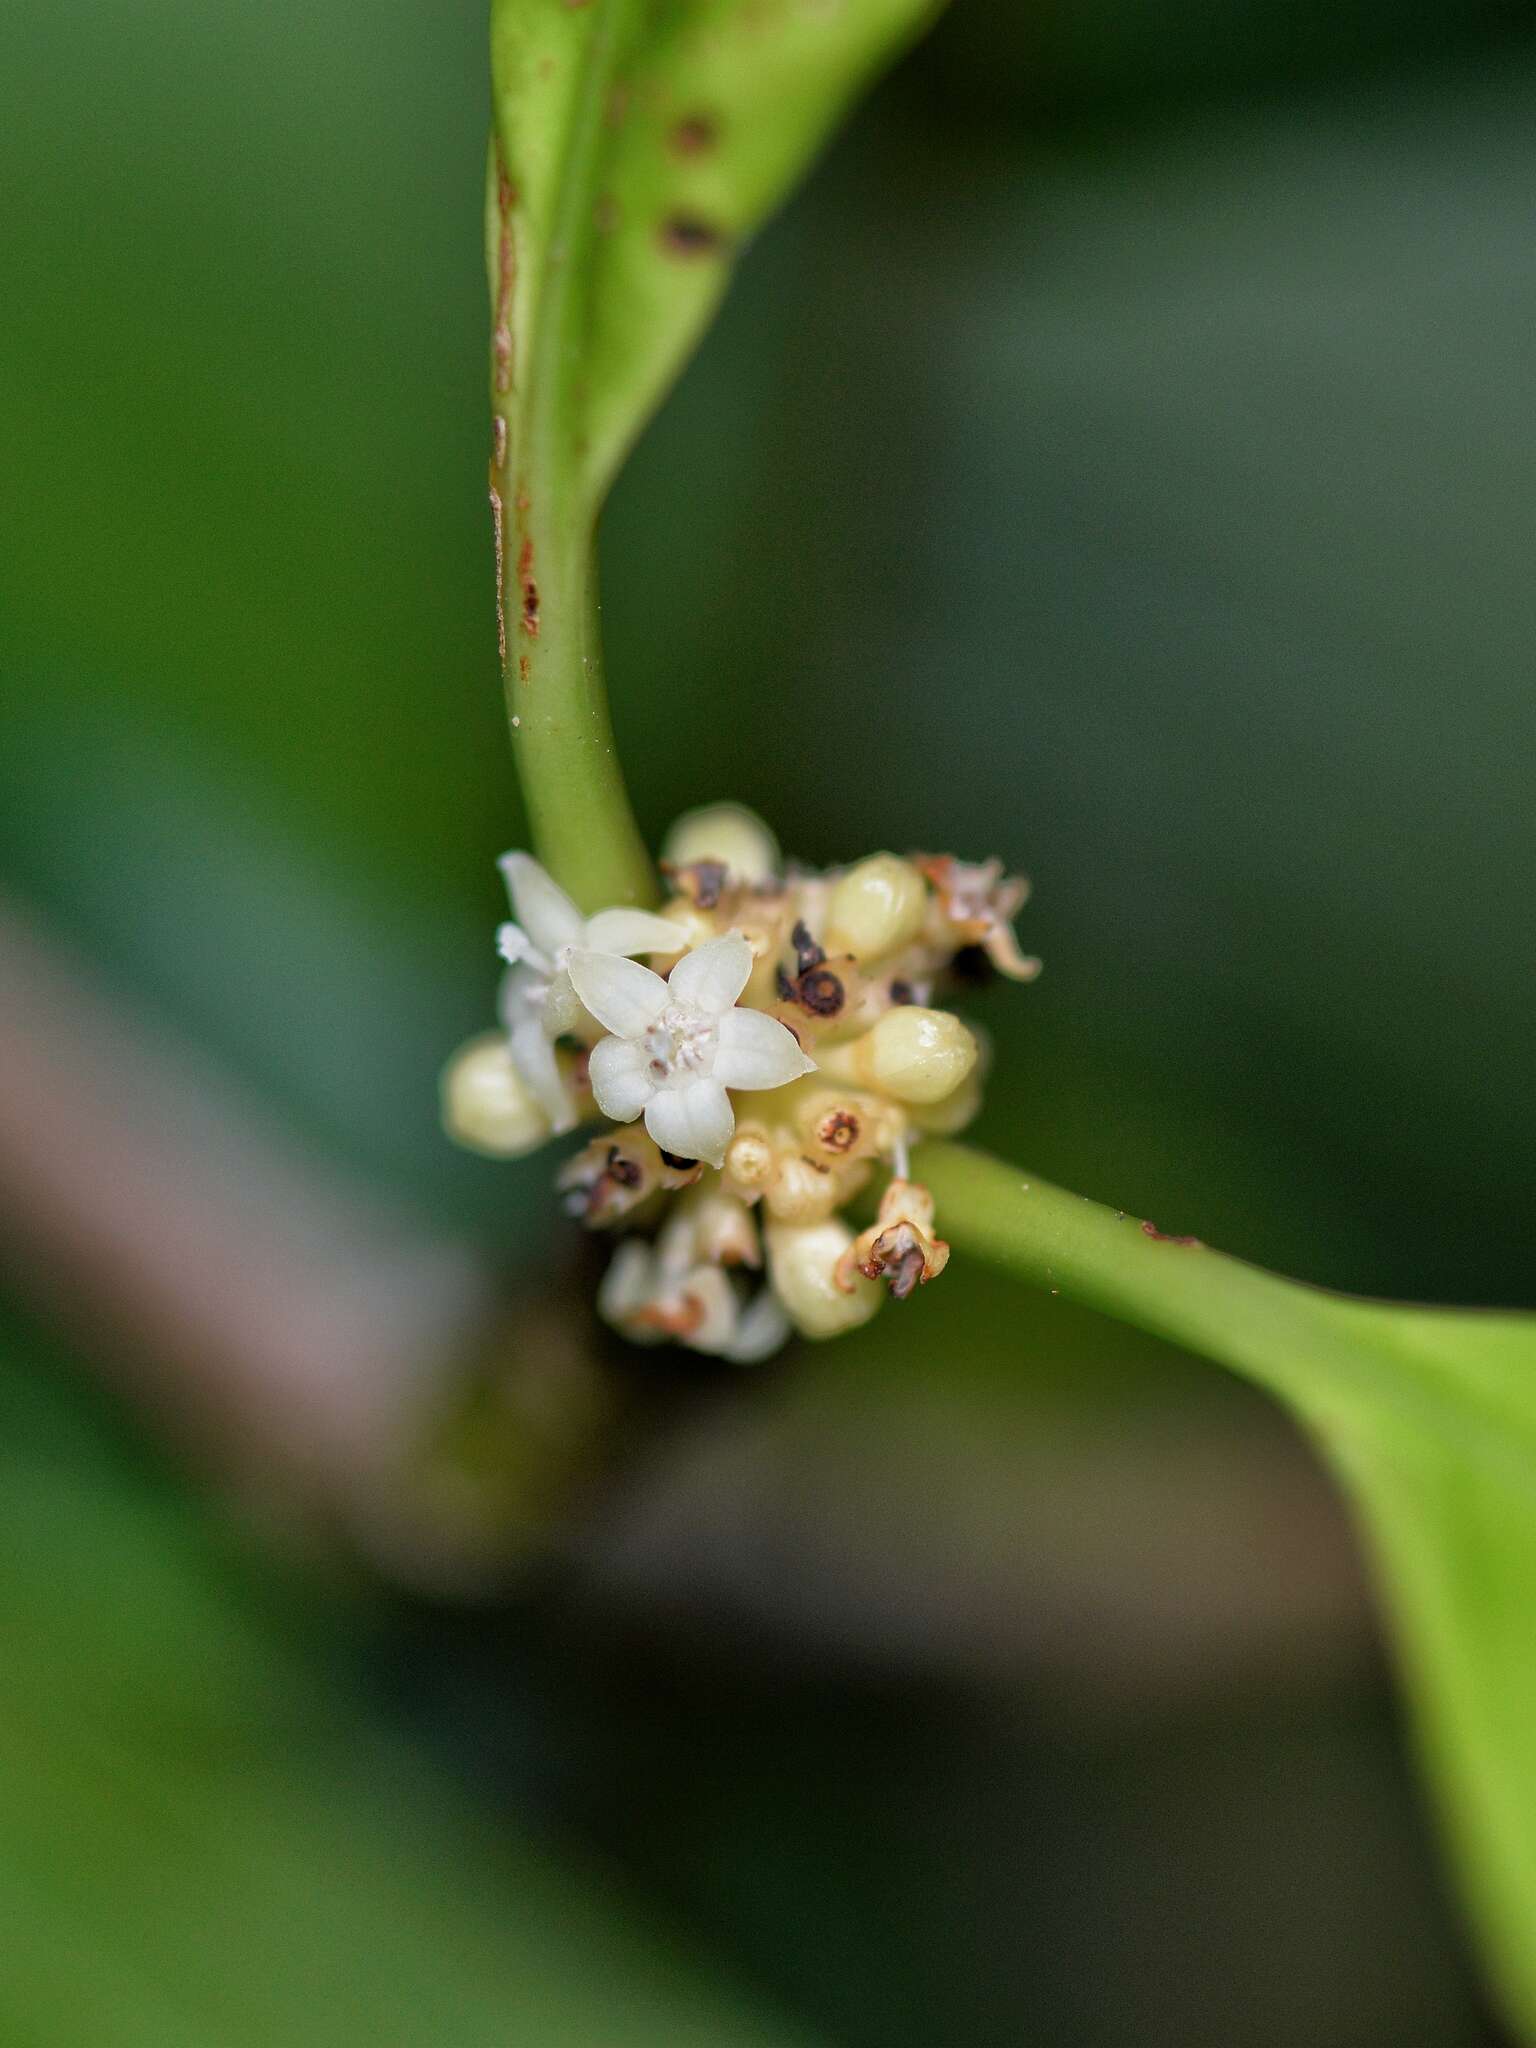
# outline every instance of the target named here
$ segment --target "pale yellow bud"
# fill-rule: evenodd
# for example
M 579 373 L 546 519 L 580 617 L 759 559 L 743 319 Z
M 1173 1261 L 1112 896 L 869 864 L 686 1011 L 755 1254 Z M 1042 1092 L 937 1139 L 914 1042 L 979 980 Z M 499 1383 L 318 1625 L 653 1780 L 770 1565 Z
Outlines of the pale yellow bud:
M 846 1284 L 839 1282 L 838 1269 L 855 1240 L 843 1222 L 834 1218 L 806 1226 L 772 1223 L 765 1232 L 771 1284 L 800 1335 L 812 1339 L 828 1338 L 868 1322 L 880 1305 L 883 1289 L 856 1271 L 846 1276 Z
M 778 1172 L 766 1191 L 765 1202 L 770 1215 L 777 1220 L 789 1223 L 809 1223 L 828 1216 L 840 1203 L 839 1181 L 830 1169 L 792 1151 L 781 1159 Z
M 706 860 L 723 863 L 733 881 L 751 885 L 771 879 L 779 869 L 779 849 L 773 836 L 761 819 L 746 807 L 733 803 L 722 803 L 691 810 L 674 822 L 661 848 L 661 860 L 673 868 L 684 868 Z
M 791 1108 L 796 1129 L 811 1157 L 830 1164 L 861 1159 L 884 1152 L 903 1133 L 904 1117 L 888 1100 L 853 1089 L 829 1089 L 817 1085 L 819 1074 L 809 1083 L 797 1084 L 801 1092 Z
M 981 1107 L 983 1090 L 979 1072 L 973 1071 L 959 1086 L 948 1095 L 930 1104 L 913 1105 L 910 1112 L 910 1121 L 922 1134 L 930 1136 L 952 1136 L 966 1128 L 974 1119 Z
M 516 1070 L 504 1035 L 493 1031 L 468 1041 L 452 1058 L 443 1071 L 440 1084 L 443 1122 L 450 1136 L 468 1148 L 493 1157 L 515 1157 L 534 1150 L 551 1135 L 552 1123 Z
M 844 1045 L 820 1050 L 821 1072 L 834 1079 L 846 1079 L 910 1103 L 935 1103 L 951 1095 L 968 1078 L 978 1059 L 977 1041 L 961 1021 L 950 1013 L 909 1005 L 891 1008 L 863 1037 Z
M 762 1264 L 756 1224 L 744 1203 L 725 1191 L 714 1176 L 688 1199 L 697 1257 L 717 1266 L 757 1268 Z
M 737 1125 L 735 1136 L 727 1149 L 724 1173 L 728 1185 L 749 1199 L 760 1195 L 774 1177 L 778 1164 L 776 1148 L 763 1124 L 742 1122 Z
M 830 954 L 850 953 L 863 963 L 877 962 L 911 944 L 924 928 L 929 894 L 922 876 L 912 864 L 886 852 L 860 862 L 834 883 L 829 900 L 824 944 Z

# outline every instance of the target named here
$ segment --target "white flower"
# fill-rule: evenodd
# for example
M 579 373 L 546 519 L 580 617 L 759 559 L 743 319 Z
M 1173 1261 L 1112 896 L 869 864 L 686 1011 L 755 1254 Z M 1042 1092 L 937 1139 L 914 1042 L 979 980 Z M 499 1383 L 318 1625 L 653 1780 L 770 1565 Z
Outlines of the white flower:
M 531 855 L 512 851 L 499 860 L 517 922 L 503 923 L 497 934 L 498 951 L 511 965 L 500 995 L 501 1017 L 510 1039 L 514 1065 L 558 1133 L 574 1129 L 577 1119 L 557 1066 L 554 1040 L 582 1023 L 582 1006 L 571 984 L 567 963 L 576 947 L 617 955 L 680 951 L 689 937 L 681 926 L 641 910 L 614 907 L 587 919 Z
M 652 1345 L 671 1340 L 699 1352 L 742 1365 L 760 1362 L 777 1352 L 792 1334 L 789 1318 L 770 1286 L 763 1286 L 750 1296 L 717 1266 L 705 1261 L 692 1263 L 666 1242 L 666 1232 L 656 1246 L 632 1237 L 624 1240 L 616 1251 L 598 1292 L 598 1311 L 606 1322 L 636 1343 Z
M 781 1086 L 815 1069 L 785 1025 L 759 1011 L 735 1007 L 754 965 L 751 947 L 738 932 L 700 945 L 676 964 L 668 981 L 632 960 L 591 949 L 577 949 L 569 956 L 569 973 L 580 1002 L 613 1034 L 592 1049 L 590 1077 L 599 1108 L 615 1122 L 629 1123 L 643 1112 L 649 1135 L 664 1152 L 720 1167 L 734 1130 L 734 1114 L 726 1089 L 763 1090 Z

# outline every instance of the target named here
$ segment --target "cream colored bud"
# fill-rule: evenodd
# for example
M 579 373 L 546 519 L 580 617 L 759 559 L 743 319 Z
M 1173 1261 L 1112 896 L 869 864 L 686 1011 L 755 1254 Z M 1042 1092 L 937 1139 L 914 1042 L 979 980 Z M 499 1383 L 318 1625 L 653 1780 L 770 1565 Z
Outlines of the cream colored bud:
M 807 1226 L 770 1224 L 765 1234 L 771 1284 L 800 1335 L 812 1339 L 828 1338 L 868 1322 L 881 1304 L 883 1289 L 859 1273 L 851 1273 L 846 1286 L 839 1282 L 837 1269 L 854 1243 L 853 1235 L 840 1220 L 833 1218 Z
M 777 1152 L 766 1128 L 761 1123 L 738 1123 L 735 1135 L 727 1149 L 724 1173 L 727 1183 L 749 1199 L 760 1195 L 774 1177 L 778 1168 Z
M 781 1159 L 778 1172 L 765 1194 L 766 1207 L 774 1219 L 790 1223 L 809 1223 L 829 1216 L 840 1203 L 839 1180 L 829 1168 L 793 1152 Z
M 636 1237 L 621 1242 L 608 1266 L 598 1290 L 597 1309 L 602 1319 L 638 1343 L 657 1344 L 665 1341 L 666 1332 L 653 1321 L 641 1319 L 657 1293 L 657 1263 L 652 1247 Z
M 779 871 L 779 849 L 773 836 L 761 819 L 746 807 L 733 803 L 721 803 L 688 811 L 672 825 L 662 845 L 661 861 L 677 869 L 703 861 L 722 862 L 735 882 L 751 884 L 767 881 Z
M 909 1119 L 920 1133 L 930 1136 L 952 1136 L 966 1128 L 980 1111 L 983 1093 L 979 1071 L 973 1071 L 960 1085 L 948 1095 L 930 1104 L 912 1105 Z
M 850 953 L 863 963 L 877 962 L 911 944 L 924 928 L 929 894 L 922 876 L 912 864 L 886 852 L 860 862 L 834 883 L 829 900 L 824 944 L 830 954 Z
M 516 1070 L 504 1035 L 493 1031 L 470 1040 L 450 1059 L 441 1077 L 442 1116 L 446 1130 L 458 1143 L 485 1155 L 504 1158 L 520 1156 L 538 1147 L 551 1135 L 552 1123 Z
M 820 1049 L 821 1072 L 834 1079 L 846 1079 L 910 1103 L 935 1103 L 951 1095 L 969 1076 L 978 1059 L 978 1043 L 962 1022 L 950 1013 L 909 1005 L 889 1009 L 863 1037 L 844 1045 Z
M 810 1084 L 798 1084 L 803 1091 L 791 1108 L 796 1129 L 812 1157 L 834 1165 L 883 1153 L 903 1133 L 905 1117 L 886 1099 L 854 1089 L 830 1089 L 814 1085 L 821 1079 L 818 1074 Z
M 698 1258 L 718 1266 L 758 1269 L 762 1263 L 756 1223 L 744 1203 L 724 1190 L 712 1175 L 713 1185 L 706 1183 L 689 1199 Z

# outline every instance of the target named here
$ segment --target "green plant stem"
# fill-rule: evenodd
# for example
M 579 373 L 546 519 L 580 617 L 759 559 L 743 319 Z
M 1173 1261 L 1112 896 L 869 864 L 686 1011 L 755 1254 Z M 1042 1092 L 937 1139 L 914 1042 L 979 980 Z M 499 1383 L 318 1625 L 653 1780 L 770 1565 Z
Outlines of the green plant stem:
M 656 877 L 632 811 L 615 746 L 603 677 L 596 590 L 596 506 L 583 486 L 575 393 L 582 370 L 577 329 L 585 247 L 594 230 L 588 217 L 588 171 L 611 86 L 626 0 L 599 0 L 584 53 L 581 80 L 562 139 L 556 215 L 546 245 L 535 254 L 526 249 L 515 184 L 501 171 L 510 154 L 498 95 L 497 130 L 488 158 L 487 235 L 492 309 L 491 391 L 495 428 L 490 482 L 496 530 L 500 652 L 508 717 L 535 850 L 556 880 L 588 912 L 613 904 L 655 902 Z M 518 264 L 537 264 L 533 278 L 518 278 Z
M 1398 1313 L 1393 1307 L 1345 1297 L 1273 1275 L 1197 1242 L 1161 1235 L 1143 1220 L 1084 1198 L 964 1145 L 934 1142 L 918 1148 L 911 1171 L 935 1196 L 941 1232 L 959 1253 L 984 1259 L 1025 1281 L 1081 1302 L 1237 1370 L 1302 1407 L 1316 1420 L 1325 1419 L 1330 1384 L 1342 1393 L 1361 1377 L 1355 1320 L 1387 1323 Z

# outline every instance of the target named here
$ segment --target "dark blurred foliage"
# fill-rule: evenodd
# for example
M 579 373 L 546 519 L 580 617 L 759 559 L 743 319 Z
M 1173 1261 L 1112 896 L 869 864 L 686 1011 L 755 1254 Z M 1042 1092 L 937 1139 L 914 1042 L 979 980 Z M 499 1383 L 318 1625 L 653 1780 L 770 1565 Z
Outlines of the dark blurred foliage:
M 1536 354 L 1536 51 L 1524 5 L 962 3 L 881 89 L 746 264 L 719 325 L 622 481 L 604 535 L 605 624 L 618 734 L 646 829 L 715 794 L 749 801 L 812 860 L 893 844 L 1001 854 L 1036 878 L 1023 937 L 1048 963 L 1038 988 L 979 999 L 999 1057 L 981 1138 L 1064 1183 L 1289 1271 L 1367 1293 L 1528 1304 L 1536 1098 L 1530 1056 Z M 891 2048 L 991 2042 L 1453 2047 L 1496 2038 L 1478 2006 L 1330 1497 L 1279 1420 L 1212 1369 L 956 1267 L 935 1293 L 850 1342 L 724 1389 L 685 1375 L 642 1499 L 607 1510 L 602 1571 L 558 1569 L 499 1614 L 307 1587 L 279 1595 L 157 1463 L 123 1478 L 125 1416 L 101 1412 L 19 1321 L 10 1420 L 13 1539 L 49 1580 L 83 1502 L 147 1612 L 181 1613 L 154 1576 L 169 1517 L 213 1590 L 367 1736 L 453 1765 L 486 1816 L 574 1842 L 823 2039 Z M 434 1126 L 436 1065 L 490 1011 L 496 854 L 519 837 L 490 630 L 478 198 L 485 90 L 478 5 L 211 11 L 186 0 L 12 7 L 4 139 L 6 485 L 0 504 L 0 875 L 122 997 L 200 1046 L 311 1153 L 521 1272 L 552 1233 L 544 1162 L 508 1170 L 453 1155 Z M 17 1667 L 11 1702 L 74 1725 L 62 1679 L 104 1657 L 95 1608 L 31 1602 L 15 1622 L 57 1653 Z M 82 2018 L 39 1965 L 21 2039 L 167 2042 L 183 2033 Z M 284 1804 L 294 1869 L 331 1853 L 303 1822 L 324 1771 L 312 1758 Z M 149 1717 L 201 1679 L 169 1621 Z M 23 1782 L 44 1832 L 68 1744 Z M 423 2009 L 400 2040 L 483 2038 Z M 93 1859 L 95 1818 L 58 1795 L 58 1821 Z M 455 1853 L 431 1821 L 420 1883 Z M 382 1937 L 339 1922 L 322 1955 Z M 65 1887 L 28 1925 L 86 1910 Z M 128 1825 L 106 1872 L 133 1889 Z

